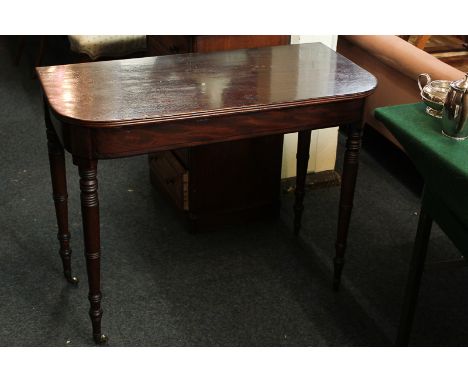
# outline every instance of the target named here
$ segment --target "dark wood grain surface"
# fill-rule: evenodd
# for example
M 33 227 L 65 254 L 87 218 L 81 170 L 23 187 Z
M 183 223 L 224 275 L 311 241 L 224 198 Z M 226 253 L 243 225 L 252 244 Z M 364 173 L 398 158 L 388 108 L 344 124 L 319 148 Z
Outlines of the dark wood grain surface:
M 210 116 L 310 104 L 364 97 L 376 87 L 376 79 L 367 72 L 322 44 L 314 43 L 204 54 L 187 54 L 36 68 L 49 105 L 56 117 L 63 122 L 90 127 L 105 127 L 152 124 L 166 121 Z

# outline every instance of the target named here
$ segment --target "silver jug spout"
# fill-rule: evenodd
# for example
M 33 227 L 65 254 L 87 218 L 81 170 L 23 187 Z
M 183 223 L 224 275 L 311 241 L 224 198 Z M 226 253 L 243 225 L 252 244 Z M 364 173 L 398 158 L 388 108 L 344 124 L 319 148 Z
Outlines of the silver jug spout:
M 463 140 L 468 138 L 468 72 L 464 79 L 452 82 L 444 104 L 442 119 L 443 126 L 442 133 L 447 136 L 459 140 Z

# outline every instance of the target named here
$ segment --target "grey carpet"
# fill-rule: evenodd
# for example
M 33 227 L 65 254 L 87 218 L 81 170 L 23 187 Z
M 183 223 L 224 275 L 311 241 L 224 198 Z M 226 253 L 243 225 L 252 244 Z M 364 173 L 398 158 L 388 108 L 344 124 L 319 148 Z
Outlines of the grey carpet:
M 292 233 L 292 194 L 284 194 L 280 219 L 194 235 L 187 233 L 171 209 L 149 184 L 146 156 L 100 162 L 99 170 L 102 234 L 103 331 L 110 336 L 110 346 L 387 346 L 394 340 L 417 220 L 418 196 L 397 174 L 406 172 L 404 166 L 392 172 L 385 167 L 386 158 L 376 158 L 371 148 L 362 152 L 342 290 L 338 294 L 331 291 L 332 262 L 337 215 L 339 188 L 318 189 L 306 194 L 302 233 L 297 239 Z M 50 182 L 40 94 L 37 81 L 30 78 L 33 50 L 27 50 L 20 66 L 12 66 L 14 39 L 0 38 L 0 191 L 0 346 L 93 346 L 88 315 L 87 287 L 79 207 L 78 175 L 68 156 L 69 203 L 74 273 L 82 280 L 77 288 L 67 285 L 62 276 Z M 412 340 L 413 345 L 467 345 L 468 339 L 467 269 L 435 269 L 425 272 Z M 441 231 L 435 226 L 431 239 L 429 259 L 460 256 Z M 339 138 L 339 164 L 343 151 L 343 138 Z

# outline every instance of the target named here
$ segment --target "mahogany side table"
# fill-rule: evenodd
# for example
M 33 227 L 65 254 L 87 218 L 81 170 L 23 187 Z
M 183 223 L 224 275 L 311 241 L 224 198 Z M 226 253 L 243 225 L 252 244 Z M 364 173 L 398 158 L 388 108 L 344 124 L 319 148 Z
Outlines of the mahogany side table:
M 358 159 L 361 142 L 361 117 L 366 97 L 372 93 L 377 84 L 375 77 L 358 66 L 320 43 L 315 43 L 209 53 L 202 53 L 98 62 L 36 68 L 44 94 L 45 114 L 53 192 L 58 225 L 58 236 L 65 277 L 72 283 L 77 282 L 71 273 L 68 221 L 67 192 L 64 149 L 70 152 L 80 174 L 81 206 L 89 290 L 90 312 L 94 340 L 100 344 L 108 339 L 101 333 L 100 248 L 100 237 L 97 166 L 99 160 L 147 154 L 153 152 L 295 132 L 299 132 L 297 158 L 297 183 L 294 208 L 294 232 L 299 233 L 303 208 L 304 188 L 310 144 L 311 130 L 340 125 L 347 126 L 348 132 L 342 179 L 334 269 L 334 288 L 338 288 L 342 271 L 358 166 Z M 212 78 L 223 86 L 217 98 L 209 97 Z

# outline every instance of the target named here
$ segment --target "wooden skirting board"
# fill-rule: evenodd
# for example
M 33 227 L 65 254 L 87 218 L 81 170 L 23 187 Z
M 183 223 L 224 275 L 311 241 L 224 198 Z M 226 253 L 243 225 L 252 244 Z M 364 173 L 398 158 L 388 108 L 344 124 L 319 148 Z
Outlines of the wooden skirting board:
M 308 189 L 319 189 L 324 188 L 335 187 L 340 186 L 341 182 L 341 177 L 339 173 L 334 170 L 327 170 L 327 171 L 308 173 L 306 177 L 306 182 L 305 187 Z M 281 184 L 281 188 L 284 193 L 290 193 L 295 191 L 296 177 L 291 177 L 289 178 L 282 179 Z

